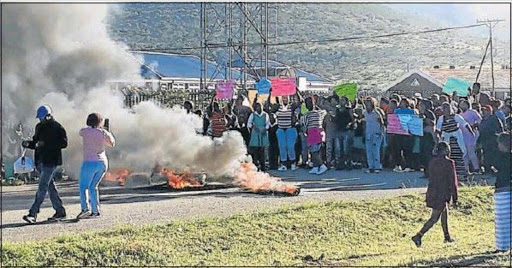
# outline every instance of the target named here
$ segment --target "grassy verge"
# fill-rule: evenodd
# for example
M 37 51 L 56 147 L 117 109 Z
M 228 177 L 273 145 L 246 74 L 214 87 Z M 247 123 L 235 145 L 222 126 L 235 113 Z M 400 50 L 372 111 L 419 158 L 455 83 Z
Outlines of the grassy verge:
M 439 265 L 509 265 L 509 257 L 506 253 L 494 254 L 493 198 L 491 187 L 472 187 L 461 189 L 459 209 L 450 211 L 449 221 L 451 234 L 458 240 L 453 244 L 444 244 L 440 224 L 435 225 L 424 238 L 423 248 L 415 248 L 410 238 L 428 218 L 430 211 L 425 207 L 422 195 L 411 195 L 388 199 L 354 202 L 313 203 L 304 205 L 282 208 L 277 211 L 236 216 L 225 219 L 207 219 L 191 221 L 178 221 L 164 225 L 152 225 L 141 227 L 121 227 L 117 230 L 70 236 L 61 236 L 48 241 L 17 243 L 5 243 L 1 254 L 5 265 L 228 265 Z

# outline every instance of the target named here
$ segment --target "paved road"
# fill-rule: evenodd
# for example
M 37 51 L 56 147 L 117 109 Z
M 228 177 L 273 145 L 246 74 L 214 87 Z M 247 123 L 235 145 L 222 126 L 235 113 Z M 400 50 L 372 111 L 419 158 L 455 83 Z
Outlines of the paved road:
M 291 205 L 312 201 L 355 200 L 388 197 L 412 193 L 423 192 L 427 183 L 426 179 L 420 179 L 421 173 L 396 173 L 385 171 L 379 174 L 366 174 L 361 171 L 329 171 L 321 176 L 309 175 L 306 170 L 273 172 L 274 175 L 282 177 L 284 181 L 292 182 L 302 187 L 301 195 L 294 197 L 280 197 L 250 193 L 227 185 L 215 184 L 208 185 L 201 189 L 178 191 L 170 190 L 160 186 L 127 189 L 117 187 L 101 188 L 102 219 L 87 219 L 76 223 L 58 223 L 31 225 L 26 225 L 21 219 L 31 204 L 35 195 L 36 185 L 27 185 L 15 187 L 2 187 L 2 224 L 1 228 L 3 241 L 22 241 L 42 239 L 65 233 L 76 233 L 110 229 L 123 224 L 140 225 L 151 223 L 163 223 L 178 219 L 188 219 L 200 217 L 228 217 L 235 214 L 257 211 L 277 209 L 282 205 Z M 80 209 L 76 182 L 60 183 L 58 187 L 70 218 L 79 213 Z M 48 197 L 43 204 L 41 212 L 38 216 L 40 221 L 54 214 Z

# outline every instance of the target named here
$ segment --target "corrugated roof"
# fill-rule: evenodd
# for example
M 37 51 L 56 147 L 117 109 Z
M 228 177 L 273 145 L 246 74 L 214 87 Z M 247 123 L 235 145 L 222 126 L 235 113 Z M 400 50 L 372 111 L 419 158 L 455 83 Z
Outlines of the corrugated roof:
M 444 84 L 448 77 L 458 77 L 470 82 L 474 82 L 476 78 L 478 72 L 478 68 L 474 69 L 466 68 L 457 68 L 453 69 L 445 68 L 436 69 L 432 68 L 421 68 L 422 71 L 428 74 L 440 82 Z M 495 88 L 503 88 L 510 89 L 510 82 L 511 80 L 510 69 L 495 68 L 494 71 L 495 84 Z M 492 89 L 492 83 L 491 72 L 490 68 L 483 68 L 478 81 L 483 89 Z
M 297 77 L 306 77 L 307 81 L 324 82 L 331 82 L 330 80 L 319 75 L 315 74 L 287 65 L 283 63 L 271 60 L 268 61 L 268 66 L 272 68 L 279 67 L 288 67 L 294 70 Z M 243 59 L 239 59 L 232 62 L 232 66 L 235 68 L 242 68 L 244 64 Z M 255 67 L 257 68 L 265 65 L 261 60 L 252 60 L 250 64 Z

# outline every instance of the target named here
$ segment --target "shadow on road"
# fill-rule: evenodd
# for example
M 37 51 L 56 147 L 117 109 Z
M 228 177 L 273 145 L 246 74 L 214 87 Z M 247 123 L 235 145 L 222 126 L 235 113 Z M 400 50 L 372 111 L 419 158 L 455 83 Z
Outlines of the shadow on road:
M 1 224 L 0 229 L 4 229 L 17 228 L 27 226 L 45 225 L 54 224 L 67 224 L 76 223 L 79 221 L 76 219 L 64 219 L 66 220 L 54 221 L 48 221 L 48 220 L 36 222 L 37 223 L 29 223 L 25 222 L 17 223 Z

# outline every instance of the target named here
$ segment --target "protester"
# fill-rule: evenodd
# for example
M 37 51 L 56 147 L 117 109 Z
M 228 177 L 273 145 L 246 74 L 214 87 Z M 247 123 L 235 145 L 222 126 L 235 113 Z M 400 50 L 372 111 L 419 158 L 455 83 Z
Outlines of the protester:
M 188 101 L 185 101 L 183 104 L 183 108 L 185 109 L 187 114 L 190 114 L 191 113 L 193 109 L 193 105 L 192 102 Z
M 308 97 L 305 101 L 306 106 L 308 110 L 305 116 L 305 123 L 307 130 L 307 143 L 309 150 L 311 154 L 311 158 L 313 163 L 313 167 L 309 173 L 318 175 L 322 174 L 328 170 L 327 166 L 324 165 L 320 153 L 322 145 L 324 132 L 322 128 L 322 123 L 326 114 L 326 110 L 318 109 L 315 105 L 313 97 Z
M 485 105 L 482 107 L 483 117 L 480 126 L 480 135 L 478 141 L 483 151 L 483 160 L 484 172 L 488 173 L 491 172 L 493 163 L 497 163 L 497 147 L 496 134 L 503 132 L 503 127 L 501 121 L 495 116 L 493 112 L 493 108 L 489 105 Z
M 65 129 L 53 118 L 51 107 L 44 105 L 38 108 L 36 117 L 41 121 L 35 126 L 35 133 L 31 141 L 22 141 L 22 147 L 35 150 L 35 162 L 37 169 L 40 173 L 39 185 L 34 202 L 29 211 L 28 215 L 23 216 L 23 220 L 31 223 L 35 223 L 37 219 L 37 215 L 40 211 L 40 207 L 44 200 L 48 191 L 52 205 L 56 212 L 52 217 L 48 218 L 49 222 L 66 218 L 66 212 L 61 199 L 58 193 L 54 180 L 55 171 L 58 166 L 62 165 L 62 155 L 61 150 L 68 146 L 68 141 Z
M 342 152 L 341 153 L 341 163 L 338 163 L 338 169 L 345 169 L 343 168 L 351 169 L 352 167 L 349 157 L 349 152 L 353 138 L 353 127 L 354 115 L 348 99 L 346 96 L 340 97 L 340 103 L 339 107 L 336 111 L 336 118 L 337 128 L 339 131 L 339 138 L 341 145 Z
M 340 132 L 338 122 L 343 119 L 338 117 L 337 109 L 338 101 L 337 95 L 328 97 L 328 107 L 325 119 L 324 120 L 325 137 L 326 143 L 326 161 L 328 168 L 333 168 L 338 166 L 340 161 L 341 155 Z M 334 157 L 332 156 L 334 151 Z
M 276 113 L 280 106 L 276 103 L 272 104 L 270 100 L 271 96 L 270 93 L 268 99 L 265 105 L 265 112 L 269 115 L 270 127 L 268 131 L 269 141 L 268 153 L 269 157 L 269 165 L 270 170 L 277 170 L 279 163 L 279 149 L 277 135 L 276 133 L 278 128 Z
M 233 112 L 231 105 L 231 103 L 228 103 L 224 106 L 223 111 L 226 121 L 227 125 L 226 126 L 226 130 L 239 130 L 238 118 Z
M 506 251 L 511 249 L 511 171 L 510 167 L 511 161 L 511 137 L 510 133 L 501 133 L 498 138 L 498 145 L 497 158 L 493 158 L 497 161 L 492 164 L 497 168 L 495 190 L 494 196 L 495 198 L 495 229 L 496 247 L 498 251 Z
M 262 106 L 260 102 L 255 101 L 253 106 L 254 112 L 250 115 L 248 119 L 247 126 L 251 131 L 251 136 L 249 146 L 253 160 L 254 164 L 260 169 L 258 170 L 265 172 L 266 170 L 266 159 L 265 150 L 269 144 L 268 134 L 268 130 L 270 126 L 270 122 L 268 114 L 262 110 Z
M 382 169 L 380 153 L 383 137 L 385 135 L 384 114 L 382 110 L 377 107 L 377 100 L 372 97 L 366 98 L 364 103 L 365 109 L 364 115 L 366 123 L 365 128 L 365 142 L 366 152 L 368 167 L 368 173 L 379 173 Z
M 434 114 L 431 109 L 432 107 L 432 101 L 428 100 L 422 100 L 419 105 L 419 115 L 423 122 L 423 135 L 420 139 L 420 147 L 421 157 L 419 162 L 421 167 L 424 171 L 424 177 L 427 178 L 429 177 L 428 168 L 428 164 L 433 154 L 433 150 L 436 143 L 435 126 L 436 118 Z
M 363 109 L 360 107 L 356 107 L 354 111 L 355 111 L 354 124 L 354 135 L 352 147 L 350 157 L 347 157 L 347 161 L 351 161 L 351 166 L 354 168 L 360 168 L 366 165 L 365 132 L 365 128 L 366 122 L 363 113 Z
M 441 223 L 444 235 L 444 242 L 454 242 L 449 233 L 448 226 L 448 205 L 452 199 L 454 205 L 457 206 L 458 194 L 457 186 L 458 182 L 454 161 L 449 158 L 450 154 L 450 146 L 445 142 L 440 142 L 437 146 L 436 153 L 436 157 L 431 160 L 429 164 L 429 182 L 426 195 L 426 203 L 427 207 L 432 208 L 431 218 L 426 222 L 422 228 L 412 239 L 416 246 L 420 247 L 422 243 L 422 238 L 429 229 L 441 218 Z
M 233 113 L 237 116 L 237 120 L 239 125 L 239 130 L 244 140 L 246 146 L 250 145 L 249 144 L 250 137 L 250 133 L 248 129 L 247 128 L 247 122 L 248 118 L 252 112 L 251 108 L 243 104 L 244 102 L 244 96 L 240 95 L 236 98 L 235 105 L 233 108 Z
M 79 134 L 82 138 L 83 142 L 83 151 L 84 157 L 80 172 L 79 187 L 79 191 L 81 203 L 81 211 L 77 218 L 80 219 L 90 217 L 96 217 L 100 216 L 98 186 L 101 180 L 104 176 L 108 168 L 108 160 L 105 151 L 105 147 L 115 147 L 115 140 L 113 136 L 107 129 L 103 128 L 104 124 L 104 120 L 100 114 L 93 113 L 88 116 L 86 123 L 88 127 L 80 129 Z
M 276 133 L 278 140 L 279 149 L 280 153 L 280 160 L 281 164 L 278 170 L 280 171 L 284 171 L 288 170 L 287 165 L 289 163 L 292 171 L 297 169 L 295 162 L 296 158 L 295 151 L 295 144 L 297 137 L 297 130 L 295 126 L 296 122 L 296 116 L 294 112 L 295 108 L 293 105 L 289 105 L 289 101 L 287 96 L 283 96 L 281 101 L 282 103 L 279 109 L 276 113 L 278 126 Z
M 394 166 L 393 172 L 407 172 L 412 171 L 413 165 L 413 154 L 414 137 L 411 135 L 405 135 L 395 134 L 393 145 L 391 153 L 393 154 Z M 400 115 L 403 114 L 411 115 L 415 114 L 415 110 L 411 109 L 411 104 L 409 98 L 402 98 L 399 103 L 398 108 L 394 110 L 394 114 Z
M 463 160 L 466 154 L 466 146 L 464 142 L 463 134 L 461 128 L 466 128 L 471 135 L 475 135 L 469 124 L 459 115 L 454 113 L 452 107 L 447 101 L 442 104 L 443 111 L 443 115 L 438 119 L 437 123 L 436 130 L 440 136 L 442 141 L 449 143 L 451 150 L 451 158 L 455 161 L 455 165 L 457 170 L 457 175 L 464 176 L 468 175 L 465 164 Z
M 474 135 L 469 132 L 467 128 L 462 128 L 463 135 L 464 141 L 466 148 L 466 155 L 464 161 L 466 166 L 466 170 L 468 170 L 471 172 L 480 172 L 480 167 L 477 155 L 476 154 L 476 145 L 479 134 L 478 127 L 482 120 L 482 117 L 474 110 L 469 108 L 469 102 L 466 100 L 461 100 L 459 106 L 462 112 L 461 115 L 466 122 L 470 125 L 474 132 Z M 472 169 L 468 168 L 471 162 Z
M 226 131 L 226 127 L 228 123 L 224 115 L 219 106 L 219 102 L 214 102 L 213 105 L 212 113 L 210 119 L 210 123 L 212 131 L 212 138 L 218 138 L 222 137 L 224 132 Z

